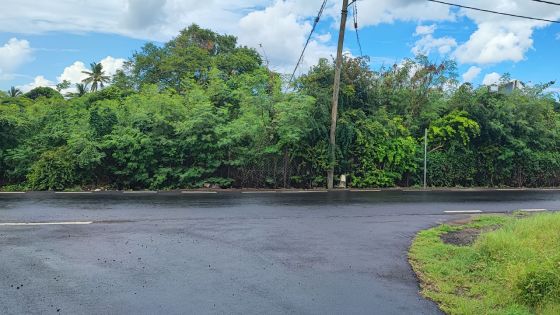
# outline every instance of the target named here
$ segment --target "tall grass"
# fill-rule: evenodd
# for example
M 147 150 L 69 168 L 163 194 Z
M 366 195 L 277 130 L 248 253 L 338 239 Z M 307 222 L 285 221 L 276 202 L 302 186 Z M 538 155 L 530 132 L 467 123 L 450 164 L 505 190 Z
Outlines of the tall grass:
M 423 294 L 437 302 L 446 313 L 454 314 L 560 314 L 560 213 L 536 215 L 524 218 L 488 216 L 476 219 L 471 223 L 460 227 L 444 225 L 420 233 L 414 241 L 410 251 L 410 262 L 423 283 Z M 468 227 L 473 228 L 483 228 L 491 226 L 500 226 L 497 230 L 484 233 L 470 246 L 456 246 L 443 243 L 440 238 L 441 234 Z

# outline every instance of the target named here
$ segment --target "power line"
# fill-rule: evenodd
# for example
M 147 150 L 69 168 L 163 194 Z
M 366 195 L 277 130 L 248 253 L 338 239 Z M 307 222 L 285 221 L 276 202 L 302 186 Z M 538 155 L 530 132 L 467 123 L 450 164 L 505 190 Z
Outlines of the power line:
M 360 57 L 361 55 L 363 58 L 363 54 L 362 47 L 359 35 L 358 26 L 358 16 L 357 3 L 355 2 L 353 2 L 353 9 L 354 27 L 355 31 L 358 45 L 360 53 Z
M 363 60 L 364 55 L 363 54 L 362 47 L 359 34 L 358 25 L 358 11 L 357 2 L 355 1 L 351 4 L 353 4 L 354 30 L 355 28 L 357 43 L 359 48 L 360 56 Z M 365 91 L 366 99 L 367 100 L 369 100 L 369 94 L 368 87 L 365 87 L 362 81 L 360 78 L 356 78 L 359 88 Z
M 543 3 L 548 4 L 560 6 L 560 3 L 556 2 L 547 1 L 541 0 L 531 0 L 531 1 Z
M 485 12 L 501 15 L 526 19 L 542 21 L 552 23 L 559 23 L 560 25 L 560 21 L 537 18 L 526 16 L 507 13 L 490 10 L 473 7 L 462 5 L 435 0 L 428 0 L 426 1 L 437 3 L 468 9 Z
M 298 68 L 303 60 L 304 55 L 307 47 L 310 41 L 318 23 L 319 23 L 328 0 L 324 0 L 314 21 L 314 23 L 311 31 L 308 37 L 300 56 L 298 61 L 295 67 L 289 82 L 288 85 L 292 82 L 294 78 Z

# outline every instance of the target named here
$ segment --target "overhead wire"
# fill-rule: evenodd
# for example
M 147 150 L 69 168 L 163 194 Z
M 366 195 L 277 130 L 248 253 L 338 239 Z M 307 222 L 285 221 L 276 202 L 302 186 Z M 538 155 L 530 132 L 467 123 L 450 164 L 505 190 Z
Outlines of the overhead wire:
M 360 53 L 360 56 L 363 57 L 363 54 L 362 47 L 359 35 L 358 26 L 358 15 L 357 2 L 353 2 L 353 9 L 354 27 L 357 41 Z
M 324 0 L 315 19 L 310 33 L 307 39 L 303 49 L 298 60 L 295 67 L 288 84 L 289 86 L 293 80 L 297 71 L 303 60 L 306 49 L 310 42 L 316 28 L 321 18 L 327 3 L 327 0 Z
M 363 58 L 364 56 L 363 52 L 360 38 L 359 33 L 358 16 L 358 12 L 357 1 L 354 1 L 350 4 L 353 5 L 353 11 L 354 27 L 356 35 L 356 38 L 358 46 L 361 59 L 360 62 L 363 62 Z M 362 78 L 355 78 L 357 81 L 358 88 L 365 92 L 366 102 L 370 101 L 369 100 L 369 87 L 365 86 L 361 79 Z
M 543 3 L 547 4 L 560 6 L 560 3 L 556 2 L 549 1 L 539 0 L 531 0 L 531 1 Z
M 452 3 L 436 0 L 428 0 L 426 1 L 443 4 L 451 6 L 473 10 L 485 12 L 490 13 L 507 16 L 520 18 L 534 20 L 547 22 L 552 23 L 556 23 L 560 24 L 560 21 L 538 18 L 527 16 L 508 13 L 501 12 L 485 9 L 484 9 L 468 6 Z

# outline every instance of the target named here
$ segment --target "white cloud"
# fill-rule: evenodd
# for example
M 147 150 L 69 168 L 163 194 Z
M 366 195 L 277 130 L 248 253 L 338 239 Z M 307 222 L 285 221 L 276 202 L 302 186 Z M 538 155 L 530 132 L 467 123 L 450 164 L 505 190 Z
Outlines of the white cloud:
M 48 87 L 55 88 L 55 83 L 47 79 L 43 76 L 38 76 L 36 77 L 35 77 L 33 82 L 30 83 L 25 85 L 19 86 L 18 87 L 21 91 L 25 93 L 28 92 L 33 89 L 39 87 Z
M 99 61 L 102 65 L 105 72 L 105 75 L 112 76 L 119 70 L 123 69 L 124 64 L 127 60 L 120 58 L 115 58 L 111 56 L 109 56 Z
M 433 34 L 437 28 L 435 24 L 431 24 L 433 25 L 418 25 L 414 34 L 416 36 L 420 36 L 424 35 Z
M 26 40 L 20 40 L 16 38 L 11 38 L 7 43 L 0 47 L 0 79 L 4 78 L 8 79 L 12 78 L 12 73 L 16 70 L 22 65 L 33 60 L 32 53 L 32 49 L 29 42 Z
M 428 55 L 434 51 L 437 51 L 440 55 L 444 55 L 449 53 L 453 48 L 457 46 L 457 43 L 455 39 L 451 37 L 434 38 L 433 35 L 437 27 L 434 23 L 431 25 L 421 25 L 417 26 L 415 31 L 414 36 L 421 36 L 421 38 L 415 42 L 415 44 L 411 51 L 416 55 Z
M 442 55 L 448 54 L 453 48 L 457 46 L 457 42 L 454 38 L 448 37 L 435 38 L 430 34 L 424 36 L 416 42 L 414 47 L 412 48 L 412 52 L 416 55 L 422 54 L 425 55 L 429 55 L 431 52 L 436 51 Z
M 462 9 L 460 13 L 477 23 L 477 29 L 466 42 L 459 46 L 454 54 L 458 61 L 464 63 L 490 64 L 506 61 L 518 62 L 525 59 L 525 55 L 533 46 L 532 36 L 535 29 L 547 27 L 550 23 L 538 21 L 533 21 L 512 17 L 501 16 L 484 12 Z M 466 4 L 476 7 L 515 14 L 538 17 L 546 19 L 557 20 L 560 16 L 560 7 L 536 3 L 530 1 L 512 0 L 489 1 L 477 0 L 471 0 Z
M 80 61 L 76 61 L 71 65 L 65 68 L 60 76 L 57 77 L 57 81 L 60 83 L 66 80 L 73 84 L 77 83 L 81 83 L 83 79 L 87 78 L 87 74 L 84 74 L 83 71 L 89 71 L 89 67 L 87 67 L 84 63 Z M 104 71 L 105 75 L 112 76 L 119 70 L 122 69 L 125 61 L 125 59 L 109 56 L 99 61 L 103 66 Z
M 485 85 L 489 85 L 496 84 L 500 81 L 501 75 L 495 72 L 494 72 L 486 75 L 485 76 L 482 83 Z
M 85 65 L 82 61 L 77 61 L 65 68 L 61 74 L 57 79 L 56 83 L 47 79 L 43 76 L 39 76 L 35 77 L 34 81 L 28 84 L 21 86 L 22 91 L 26 92 L 36 87 L 43 86 L 55 88 L 57 83 L 61 83 L 65 80 L 69 81 L 72 85 L 71 87 L 62 91 L 62 93 L 74 92 L 75 90 L 74 84 L 83 82 L 81 81 L 88 76 L 82 72 L 84 71 L 88 71 L 89 67 Z M 107 57 L 98 62 L 103 65 L 105 75 L 112 76 L 119 70 L 123 68 L 125 59 L 119 58 L 115 58 L 111 56 L 107 56 Z
M 472 82 L 480 73 L 482 69 L 478 67 L 474 66 L 471 66 L 462 76 L 464 82 Z
M 223 33 L 237 35 L 241 43 L 257 48 L 262 43 L 269 57 L 271 65 L 283 70 L 293 68 L 321 1 L 283 0 L 214 0 L 201 2 L 193 0 L 100 0 L 94 1 L 72 0 L 45 1 L 27 0 L 3 0 L 2 5 L 2 18 L 0 22 L 0 32 L 37 33 L 53 31 L 114 33 L 135 38 L 162 41 L 166 41 L 177 35 L 178 31 L 192 23 Z M 547 26 L 549 23 L 525 20 L 469 10 L 458 10 L 459 14 L 472 20 L 477 25 L 477 29 L 466 42 L 458 44 L 452 37 L 434 38 L 435 24 L 418 25 L 416 35 L 421 36 L 415 51 L 436 51 L 444 55 L 454 50 L 453 56 L 460 62 L 482 64 L 522 60 L 533 45 L 532 35 L 535 29 Z M 394 23 L 398 21 L 429 22 L 453 21 L 456 17 L 455 11 L 448 6 L 421 0 L 359 0 L 359 24 L 360 28 L 383 23 Z M 560 7 L 541 4 L 523 0 L 503 0 L 497 1 L 467 0 L 464 4 L 488 9 L 551 19 L 560 19 Z M 335 35 L 340 13 L 340 2 L 329 1 L 323 19 L 332 25 L 329 31 L 314 37 L 306 57 L 306 65 L 316 62 L 317 58 L 334 54 L 332 40 L 327 34 Z
M 162 22 L 165 16 L 164 7 L 167 1 L 168 0 L 128 0 L 126 4 L 126 13 L 123 22 L 123 26 L 132 29 L 145 29 Z
M 464 63 L 490 64 L 505 61 L 509 61 L 518 62 L 524 59 L 525 53 L 533 46 L 533 41 L 531 38 L 532 32 L 532 28 L 528 26 L 521 26 L 515 31 L 511 30 L 512 25 L 505 28 L 499 26 L 494 23 L 484 23 L 479 25 L 479 29 L 473 33 L 468 41 L 457 48 L 454 54 L 458 61 Z M 517 22 L 521 25 L 526 23 Z
M 84 63 L 80 61 L 77 61 L 70 66 L 69 66 L 64 69 L 62 74 L 61 75 L 57 77 L 58 82 L 62 82 L 66 80 L 72 83 L 72 84 L 79 83 L 88 76 L 81 71 L 86 71 L 87 69 Z
M 0 32 L 37 33 L 53 31 L 114 33 L 131 37 L 151 40 L 166 41 L 177 35 L 179 30 L 193 23 L 212 29 L 220 33 L 226 33 L 238 36 L 241 43 L 256 48 L 262 43 L 269 57 L 272 66 L 284 71 L 293 67 L 319 7 L 321 1 L 281 0 L 214 0 L 201 2 L 193 0 L 103 0 L 91 1 L 71 0 L 47 1 L 25 0 L 4 0 L 2 4 L 2 19 L 0 19 Z M 382 23 L 391 23 L 398 20 L 413 21 L 437 21 L 454 19 L 448 7 L 426 2 L 422 0 L 364 0 L 359 3 L 361 14 L 359 18 L 360 27 Z M 304 67 L 316 62 L 319 57 L 327 57 L 334 54 L 334 47 L 329 43 L 331 34 L 337 34 L 334 27 L 329 32 L 316 36 L 308 47 Z M 330 21 L 335 26 L 340 14 L 340 3 L 331 0 L 326 8 L 323 21 Z
M 312 25 L 307 21 L 303 21 L 301 16 L 295 13 L 296 12 L 294 3 L 278 1 L 272 6 L 260 11 L 255 11 L 248 14 L 239 21 L 240 36 L 239 37 L 240 42 L 249 46 L 256 47 L 260 44 L 262 44 L 273 63 L 280 71 L 285 72 L 291 71 L 298 59 L 307 38 L 307 34 L 311 31 Z M 303 63 L 300 69 L 305 71 L 321 57 L 328 57 L 334 54 L 336 48 L 325 43 L 325 38 L 319 40 L 313 39 L 309 43 Z
M 3 0 L 3 18 L 0 22 L 0 31 L 17 31 L 23 33 L 35 33 L 49 31 L 96 31 L 114 33 L 143 38 L 160 39 L 175 35 L 178 30 L 193 22 L 224 32 L 229 31 L 239 20 L 250 12 L 277 6 L 279 2 L 284 2 L 293 8 L 292 13 L 309 18 L 316 14 L 321 1 L 281 0 L 214 0 L 201 2 L 194 0 L 101 0 L 93 1 L 71 0 L 46 1 L 26 0 Z M 415 21 L 446 20 L 454 19 L 448 7 L 420 0 L 364 0 L 359 3 L 361 12 L 360 21 L 361 26 L 374 25 L 381 23 L 391 23 L 397 20 Z M 327 5 L 325 16 L 338 17 L 340 10 L 340 3 L 333 1 Z
M 452 20 L 455 18 L 448 6 L 440 5 L 435 3 L 431 3 L 423 0 L 363 0 L 358 3 L 359 7 L 359 18 L 360 26 L 362 27 L 384 23 L 393 23 L 397 21 L 437 21 Z M 340 15 L 340 5 L 337 1 L 330 13 L 336 16 Z

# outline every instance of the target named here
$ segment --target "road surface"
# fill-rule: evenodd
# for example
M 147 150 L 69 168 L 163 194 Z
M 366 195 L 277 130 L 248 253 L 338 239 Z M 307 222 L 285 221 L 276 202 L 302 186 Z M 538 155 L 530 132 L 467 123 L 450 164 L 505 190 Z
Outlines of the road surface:
M 439 314 L 437 306 L 419 296 L 417 281 L 407 262 L 407 250 L 416 232 L 453 218 L 480 212 L 507 212 L 519 209 L 536 211 L 560 209 L 560 191 L 413 192 L 407 191 L 312 193 L 294 192 L 279 193 L 249 193 L 231 192 L 213 194 L 179 193 L 129 193 L 56 194 L 50 193 L 0 194 L 0 314 L 9 314 L 263 314 Z

